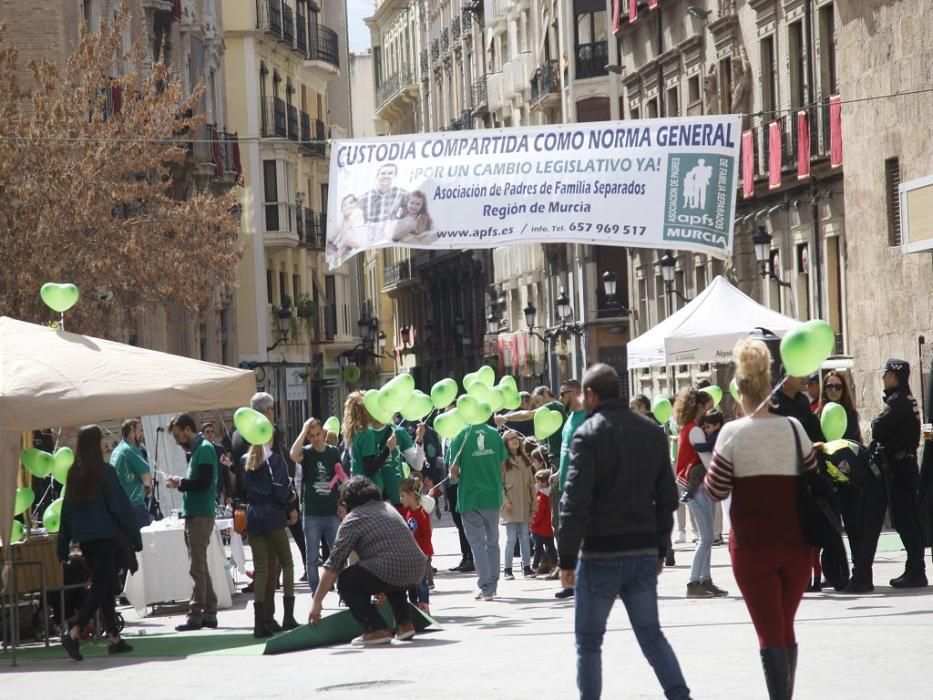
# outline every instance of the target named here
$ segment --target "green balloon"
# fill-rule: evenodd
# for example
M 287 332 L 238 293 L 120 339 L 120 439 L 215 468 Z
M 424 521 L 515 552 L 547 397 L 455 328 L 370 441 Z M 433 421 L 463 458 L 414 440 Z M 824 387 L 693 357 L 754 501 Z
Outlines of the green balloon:
M 535 410 L 534 415 L 534 433 L 536 438 L 540 440 L 546 439 L 555 433 L 562 427 L 563 417 L 558 411 L 552 410 L 542 406 Z
M 652 415 L 662 424 L 667 423 L 670 419 L 673 409 L 670 401 L 666 396 L 656 397 L 652 404 Z
M 741 397 L 738 388 L 737 381 L 734 377 L 730 382 L 729 388 L 730 394 L 736 402 L 741 402 Z
M 502 389 L 504 400 L 503 408 L 511 411 L 518 409 L 521 405 L 521 397 L 518 391 L 513 391 L 507 388 Z
M 478 373 L 468 373 L 463 377 L 462 384 L 465 391 L 469 391 L 470 386 L 479 381 Z
M 380 389 L 380 401 L 384 409 L 393 414 L 400 411 L 403 406 L 410 400 L 415 387 L 415 381 L 413 376 L 407 373 L 403 373 L 396 376 Z
M 401 414 L 407 421 L 419 421 L 431 412 L 433 408 L 433 404 L 430 396 L 419 391 L 415 391 L 408 402 L 401 408 Z
M 465 426 L 465 422 L 459 414 L 458 409 L 452 409 L 436 417 L 433 426 L 435 430 L 440 436 L 450 439 L 454 438 Z
M 33 503 L 35 499 L 35 492 L 30 488 L 17 488 L 15 493 L 14 508 L 13 514 L 18 515 L 25 512 Z
M 819 318 L 806 322 L 786 333 L 780 344 L 780 356 L 787 375 L 794 377 L 804 377 L 816 372 L 831 353 L 835 346 L 835 334 L 830 325 Z
M 512 375 L 503 375 L 497 385 L 501 388 L 508 388 L 517 393 L 518 393 L 518 386 L 516 381 Z
M 41 479 L 48 477 L 51 473 L 55 465 L 55 460 L 52 454 L 33 448 L 29 448 L 22 451 L 20 459 L 28 471 L 34 476 Z
M 493 390 L 480 381 L 477 381 L 472 383 L 467 392 L 469 395 L 475 397 L 479 402 L 493 403 Z
M 848 417 L 844 407 L 838 403 L 832 402 L 828 402 L 822 409 L 820 416 L 820 424 L 825 440 L 829 442 L 842 438 L 845 433 L 848 422 Z
M 490 391 L 492 401 L 486 401 L 490 406 L 492 413 L 496 413 L 504 408 L 505 405 L 506 391 L 498 387 L 493 387 Z
M 66 311 L 76 304 L 79 299 L 79 289 L 73 284 L 45 283 L 40 290 L 40 296 L 45 304 L 54 311 L 62 313 Z
M 63 485 L 67 483 L 67 477 L 74 460 L 72 455 L 70 460 L 64 458 L 54 460 L 54 465 L 51 474 L 54 480 Z
M 55 466 L 62 469 L 68 470 L 74 464 L 74 454 L 70 447 L 61 447 L 52 454 L 55 461 Z
M 17 542 L 24 538 L 24 528 L 23 523 L 15 519 L 13 522 L 10 539 L 10 542 Z
M 479 401 L 477 398 L 469 394 L 465 394 L 460 396 L 457 401 L 457 409 L 464 422 L 471 425 L 476 425 L 484 423 L 488 420 L 492 412 L 490 407 L 487 403 Z
M 252 445 L 265 445 L 273 439 L 274 427 L 265 415 L 249 407 L 241 407 L 234 413 L 234 425 L 245 441 Z
M 446 378 L 435 383 L 431 389 L 430 394 L 434 408 L 438 410 L 444 410 L 456 399 L 458 388 L 457 382 L 450 378 Z
M 347 364 L 343 371 L 343 378 L 345 383 L 349 384 L 353 384 L 359 381 L 361 374 L 359 366 L 354 363 Z
M 385 407 L 382 401 L 382 395 L 380 390 L 368 390 L 364 396 L 364 405 L 372 418 L 378 423 L 385 425 L 391 422 L 392 416 Z
M 723 394 L 722 390 L 720 387 L 713 385 L 700 389 L 700 392 L 708 394 L 712 398 L 714 403 L 714 407 L 717 407 L 721 401 Z
M 326 431 L 333 432 L 339 434 L 340 430 L 340 420 L 336 416 L 332 416 L 327 419 L 323 425 L 323 429 Z
M 60 520 L 63 501 L 62 497 L 51 502 L 44 512 L 42 520 L 44 528 L 50 533 L 55 533 L 59 531 L 60 527 Z
M 477 379 L 488 387 L 492 387 L 495 383 L 495 371 L 490 365 L 483 365 L 476 373 Z

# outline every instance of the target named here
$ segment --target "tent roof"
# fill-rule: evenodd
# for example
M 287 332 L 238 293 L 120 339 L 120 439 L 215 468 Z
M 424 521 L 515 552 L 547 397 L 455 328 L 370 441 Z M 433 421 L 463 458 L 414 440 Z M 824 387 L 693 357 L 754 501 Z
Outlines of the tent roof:
M 732 358 L 732 349 L 737 341 L 747 336 L 755 327 L 764 327 L 781 337 L 800 322 L 762 305 L 732 285 L 723 276 L 717 276 L 705 290 L 680 310 L 653 328 L 629 342 L 627 346 L 629 369 L 674 364 L 729 362 Z
M 0 317 L 0 431 L 23 431 L 53 426 L 76 426 L 111 418 L 245 406 L 255 390 L 255 373 L 184 357 L 62 331 L 6 317 Z

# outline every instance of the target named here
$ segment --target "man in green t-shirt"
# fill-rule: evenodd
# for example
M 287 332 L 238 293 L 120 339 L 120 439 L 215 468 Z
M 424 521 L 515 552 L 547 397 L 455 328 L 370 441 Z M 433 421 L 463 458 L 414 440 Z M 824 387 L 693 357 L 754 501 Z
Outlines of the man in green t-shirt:
M 582 403 L 582 388 L 579 381 L 571 379 L 563 381 L 560 388 L 560 400 L 568 415 L 561 431 L 555 434 L 561 435 L 561 443 L 556 493 L 551 493 L 552 515 L 552 524 L 556 535 L 559 529 L 559 505 L 569 469 L 570 459 L 570 449 L 574 435 L 579 427 L 584 423 L 588 415 Z M 574 588 L 563 588 L 554 595 L 561 600 L 573 596 Z M 554 573 L 559 575 L 559 569 L 555 566 Z
M 339 484 L 346 478 L 337 449 L 326 443 L 324 430 L 319 420 L 312 418 L 305 422 L 302 432 L 291 447 L 290 456 L 300 469 L 302 511 L 304 515 L 304 537 L 305 541 L 307 577 L 312 596 L 319 585 L 318 561 L 322 537 L 330 549 L 333 545 L 339 525 L 337 514 Z M 306 437 L 311 444 L 304 445 Z
M 147 526 L 151 523 L 151 517 L 146 506 L 146 498 L 152 493 L 152 479 L 148 464 L 138 447 L 142 440 L 143 432 L 139 419 L 132 418 L 122 421 L 122 440 L 114 449 L 110 456 L 109 463 L 114 469 L 119 481 L 131 503 L 140 528 Z
M 175 627 L 177 631 L 190 631 L 206 627 L 217 628 L 217 598 L 211 579 L 207 561 L 209 544 L 214 532 L 216 508 L 216 487 L 218 475 L 218 462 L 216 452 L 212 444 L 199 433 L 192 417 L 184 413 L 173 418 L 168 426 L 176 443 L 190 452 L 188 470 L 185 478 L 173 476 L 166 478 L 166 486 L 182 491 L 182 516 L 185 521 L 185 538 L 190 560 L 190 574 L 194 585 L 186 623 Z
M 423 444 L 424 432 L 424 425 L 419 426 L 413 440 L 409 433 L 402 427 L 390 424 L 379 427 L 371 427 L 354 436 L 351 449 L 352 461 L 351 468 L 353 474 L 367 476 L 380 490 L 384 498 L 397 507 L 401 503 L 399 489 L 404 473 L 403 459 L 410 468 L 421 472 L 424 462 Z M 370 474 L 366 467 L 367 460 L 378 467 L 374 473 Z
M 477 599 L 492 600 L 496 594 L 499 575 L 500 550 L 498 541 L 499 535 L 499 518 L 503 500 L 503 476 L 507 454 L 504 444 L 497 430 L 489 425 L 472 425 L 464 428 L 453 440 L 448 450 L 451 478 L 459 478 L 456 509 L 461 514 L 464 530 L 472 551 L 478 578 L 478 588 Z

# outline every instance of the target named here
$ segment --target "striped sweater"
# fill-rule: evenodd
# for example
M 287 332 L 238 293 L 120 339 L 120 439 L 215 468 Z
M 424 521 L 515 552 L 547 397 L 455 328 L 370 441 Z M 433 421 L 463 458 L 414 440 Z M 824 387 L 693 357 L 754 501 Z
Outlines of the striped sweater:
M 791 429 L 797 430 L 806 469 L 815 468 L 816 460 L 811 442 L 797 419 L 775 417 L 743 418 L 724 425 L 719 435 L 705 482 L 710 496 L 715 500 L 722 500 L 732 493 L 730 548 L 757 548 L 806 546 L 800 527 L 797 509 L 798 457 Z

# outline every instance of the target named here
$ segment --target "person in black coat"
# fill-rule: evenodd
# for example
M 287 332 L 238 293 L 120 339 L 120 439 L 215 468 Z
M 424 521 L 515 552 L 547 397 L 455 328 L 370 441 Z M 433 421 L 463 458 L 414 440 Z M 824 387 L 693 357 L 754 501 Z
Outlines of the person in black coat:
M 121 638 L 115 611 L 115 600 L 119 570 L 136 570 L 135 552 L 143 550 L 137 518 L 115 472 L 104 459 L 102 445 L 103 435 L 99 425 L 89 425 L 80 429 L 77 436 L 75 461 L 68 474 L 57 542 L 59 559 L 64 563 L 69 559 L 70 542 L 78 542 L 85 560 L 91 571 L 91 585 L 83 605 L 69 622 L 61 643 L 71 658 L 77 661 L 83 660 L 80 650 L 79 635 L 99 608 L 109 639 L 108 654 L 131 652 L 132 647 Z
M 803 391 L 806 385 L 806 378 L 787 376 L 781 388 L 772 394 L 772 401 L 771 412 L 786 417 L 794 417 L 800 422 L 811 442 L 823 442 L 824 438 L 819 420 L 815 414 L 810 410 L 810 402 L 807 396 Z

